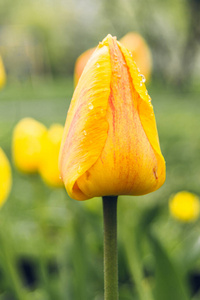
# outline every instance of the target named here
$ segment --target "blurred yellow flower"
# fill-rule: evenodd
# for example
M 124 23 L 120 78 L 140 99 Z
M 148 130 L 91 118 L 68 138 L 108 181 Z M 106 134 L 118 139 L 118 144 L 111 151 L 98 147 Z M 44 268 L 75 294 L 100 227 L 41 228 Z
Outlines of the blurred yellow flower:
M 17 168 L 23 172 L 32 173 L 38 171 L 39 163 L 40 163 L 41 147 L 42 140 L 47 130 L 45 126 L 41 123 L 31 118 L 25 118 L 20 120 L 18 124 L 14 127 L 12 142 L 12 148 L 13 160 Z
M 86 66 L 75 90 L 67 116 L 61 147 L 59 162 L 61 175 L 68 193 L 73 199 L 84 200 L 94 197 L 113 195 L 140 195 L 149 193 L 159 188 L 165 182 L 165 162 L 160 149 L 159 141 L 152 104 L 144 83 L 144 78 L 140 73 L 129 51 L 109 34 L 99 45 L 91 57 Z
M 5 85 L 6 79 L 6 75 L 4 66 L 1 56 L 0 57 L 0 89 Z
M 120 43 L 124 46 L 130 51 L 134 61 L 135 61 L 137 66 L 140 70 L 140 71 L 145 77 L 147 81 L 149 80 L 152 70 L 152 57 L 150 49 L 147 44 L 143 37 L 139 34 L 135 32 L 128 32 L 120 41 Z M 86 51 L 80 55 L 77 59 L 75 64 L 74 75 L 74 80 L 75 86 L 76 86 L 85 66 L 92 54 L 96 48 L 91 48 Z
M 195 220 L 199 217 L 200 211 L 200 204 L 199 199 L 196 195 L 186 191 L 181 191 L 176 194 L 170 198 L 169 205 L 170 211 L 172 215 L 172 216 L 181 221 L 186 222 L 190 222 Z
M 39 168 L 39 172 L 45 183 L 53 187 L 59 187 L 63 186 L 63 183 L 60 177 L 60 173 L 58 167 L 58 161 L 60 146 L 64 128 L 59 124 L 53 124 L 44 136 L 42 142 L 42 148 L 40 162 Z
M 12 182 L 11 169 L 9 161 L 7 157 L 1 147 L 0 148 L 0 205 L 1 207 L 6 200 L 9 194 L 11 187 Z

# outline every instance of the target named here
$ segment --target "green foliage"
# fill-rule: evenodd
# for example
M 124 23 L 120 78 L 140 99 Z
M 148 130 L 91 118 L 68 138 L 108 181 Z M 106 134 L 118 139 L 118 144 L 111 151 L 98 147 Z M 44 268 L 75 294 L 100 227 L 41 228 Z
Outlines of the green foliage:
M 167 170 L 167 181 L 161 189 L 149 195 L 137 197 L 119 197 L 118 218 L 120 299 L 127 300 L 157 300 L 174 299 L 178 300 L 199 299 L 199 287 L 194 288 L 193 275 L 200 273 L 200 265 L 199 220 L 190 224 L 181 224 L 170 216 L 168 209 L 168 199 L 171 194 L 180 190 L 185 189 L 200 195 L 199 180 L 200 158 L 199 154 L 200 146 L 199 133 L 198 129 L 200 125 L 199 114 L 199 91 L 183 93 L 166 89 L 153 83 L 149 90 L 155 110 L 156 117 L 162 151 L 166 160 Z M 27 175 L 19 173 L 12 164 L 13 185 L 10 197 L 0 211 L 0 239 L 1 243 L 0 252 L 0 299 L 40 300 L 59 299 L 88 300 L 92 299 L 103 300 L 103 227 L 101 199 L 97 198 L 83 202 L 74 201 L 68 197 L 64 189 L 51 189 L 44 185 L 38 175 Z M 12 131 L 16 123 L 22 118 L 28 116 L 33 117 L 48 126 L 54 122 L 64 124 L 69 103 L 73 90 L 73 83 L 71 78 L 62 80 L 34 81 L 24 84 L 8 84 L 0 94 L 0 144 L 12 163 L 11 152 L 11 143 Z

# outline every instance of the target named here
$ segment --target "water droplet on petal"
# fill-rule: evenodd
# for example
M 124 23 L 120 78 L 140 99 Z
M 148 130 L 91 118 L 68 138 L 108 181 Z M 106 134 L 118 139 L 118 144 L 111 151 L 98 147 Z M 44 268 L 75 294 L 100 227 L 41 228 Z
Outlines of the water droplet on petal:
M 144 85 L 143 84 L 143 82 L 140 82 L 140 86 Z
M 97 62 L 96 67 L 99 68 L 100 66 L 99 62 L 98 64 Z
M 129 51 L 130 56 L 132 57 L 132 52 Z
M 145 94 L 148 95 L 148 91 L 146 89 Z
M 89 103 L 89 108 L 91 111 L 94 107 L 92 103 Z
M 87 134 L 86 129 L 85 131 L 84 129 L 83 133 L 86 137 Z
M 143 74 L 139 74 L 139 75 L 142 79 L 142 82 L 145 82 L 146 80 L 145 76 Z
M 140 74 L 140 69 L 138 67 L 137 69 Z

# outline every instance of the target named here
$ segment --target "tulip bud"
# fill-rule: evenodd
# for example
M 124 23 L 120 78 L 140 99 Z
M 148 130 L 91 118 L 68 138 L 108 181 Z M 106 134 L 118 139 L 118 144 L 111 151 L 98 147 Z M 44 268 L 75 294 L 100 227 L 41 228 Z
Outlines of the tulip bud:
M 143 38 L 142 36 L 135 32 L 131 32 L 127 34 L 120 40 L 120 43 L 128 49 L 131 53 L 133 57 L 133 58 L 141 72 L 145 77 L 148 82 L 149 79 L 151 74 L 152 68 L 152 58 L 150 50 L 147 44 Z M 74 74 L 74 80 L 75 86 L 76 86 L 85 66 L 95 49 L 96 48 L 91 48 L 80 55 L 76 61 L 75 65 Z
M 6 79 L 6 75 L 2 59 L 1 60 L 1 55 L 0 57 L 0 89 L 5 85 Z
M 195 195 L 189 192 L 185 191 L 182 191 L 175 194 L 175 195 L 170 198 L 169 206 L 170 210 L 172 216 L 180 221 L 185 222 L 190 222 L 194 221 L 199 217 L 200 211 L 200 203 L 199 198 Z
M 53 124 L 47 132 L 44 137 L 42 141 L 42 146 L 40 162 L 39 168 L 39 172 L 45 183 L 50 186 L 55 187 L 59 187 L 63 186 L 63 183 L 60 177 L 60 173 L 58 167 L 58 159 L 61 141 L 63 133 L 63 129 L 65 128 L 59 124 Z
M 144 78 L 139 72 L 130 52 L 109 34 L 99 45 L 89 60 L 76 87 L 67 116 L 61 147 L 59 161 L 61 175 L 68 193 L 73 199 L 84 200 L 94 197 L 113 195 L 142 195 L 156 190 L 165 182 L 165 162 L 161 153 L 154 114 L 152 104 L 144 83 Z
M 24 118 L 18 123 L 14 129 L 13 136 L 12 144 L 12 148 L 13 159 L 15 164 L 17 168 L 23 172 L 32 173 L 38 171 L 40 161 L 41 145 L 43 137 L 46 132 L 46 127 L 41 123 L 31 118 Z
M 6 156 L 1 147 L 0 148 L 0 205 L 1 207 L 6 200 L 10 191 L 11 187 L 12 180 L 11 175 L 11 171 L 10 164 Z

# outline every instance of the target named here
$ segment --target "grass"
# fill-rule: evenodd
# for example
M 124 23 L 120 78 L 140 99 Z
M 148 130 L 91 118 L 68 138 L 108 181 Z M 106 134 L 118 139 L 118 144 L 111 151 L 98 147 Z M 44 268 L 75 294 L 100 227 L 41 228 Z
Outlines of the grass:
M 0 220 L 1 234 L 7 244 L 8 256 L 12 257 L 22 286 L 26 293 L 26 299 L 60 299 L 75 300 L 94 299 L 99 300 L 103 299 L 102 240 L 102 216 L 100 199 L 93 200 L 82 203 L 69 199 L 64 189 L 48 189 L 37 175 L 29 176 L 18 173 L 12 164 L 13 180 L 13 188 L 10 196 L 0 213 Z M 166 182 L 161 189 L 152 194 L 141 197 L 120 197 L 119 206 L 119 244 L 120 300 L 138 299 L 131 277 L 131 269 L 134 263 L 130 262 L 131 254 L 128 261 L 125 252 L 130 253 L 130 249 L 123 250 L 123 240 L 121 236 L 125 229 L 127 238 L 131 241 L 131 234 L 140 224 L 147 236 L 149 228 L 155 233 L 163 246 L 159 246 L 158 241 L 154 242 L 155 238 L 148 237 L 156 246 L 156 251 L 160 253 L 160 257 L 165 257 L 165 263 L 170 259 L 175 260 L 177 265 L 181 255 L 188 258 L 189 269 L 191 273 L 200 273 L 200 266 L 199 255 L 195 254 L 195 264 L 187 253 L 196 250 L 195 246 L 199 235 L 198 222 L 194 224 L 185 226 L 176 222 L 169 216 L 168 207 L 168 199 L 171 194 L 180 190 L 185 189 L 200 195 L 200 139 L 199 135 L 200 119 L 199 91 L 178 92 L 152 83 L 148 88 L 154 108 L 162 151 L 166 160 L 167 172 Z M 56 122 L 64 124 L 71 97 L 73 92 L 73 85 L 72 78 L 56 80 L 36 80 L 24 83 L 9 83 L 0 93 L 0 146 L 5 150 L 11 162 L 11 148 L 12 132 L 16 123 L 23 117 L 33 117 L 48 126 Z M 10 275 L 1 258 L 0 263 L 0 275 L 2 279 L 0 285 L 0 299 L 17 299 L 11 284 L 8 279 Z M 149 241 L 143 239 L 141 264 L 148 274 L 147 279 L 153 280 L 155 271 L 152 251 L 149 251 Z M 191 244 L 187 251 L 185 246 L 189 239 Z M 190 286 L 190 292 L 193 296 L 195 292 Z M 163 247 L 167 252 L 161 253 Z

